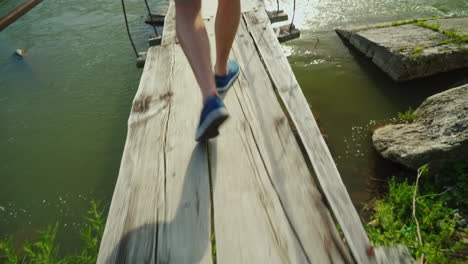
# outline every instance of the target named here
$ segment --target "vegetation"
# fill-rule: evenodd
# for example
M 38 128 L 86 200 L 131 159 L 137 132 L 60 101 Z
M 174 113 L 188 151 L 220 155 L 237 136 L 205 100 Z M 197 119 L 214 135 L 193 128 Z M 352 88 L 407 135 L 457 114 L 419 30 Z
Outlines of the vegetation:
M 399 49 L 400 52 L 404 52 L 407 48 L 406 46 L 400 46 Z
M 87 224 L 85 228 L 79 233 L 84 243 L 81 251 L 73 255 L 67 256 L 60 256 L 60 248 L 56 242 L 56 237 L 58 229 L 58 224 L 51 226 L 44 230 L 38 232 L 38 236 L 34 241 L 26 242 L 18 251 L 13 244 L 13 237 L 10 236 L 0 241 L 0 263 L 9 264 L 66 264 L 70 263 L 77 264 L 92 264 L 96 263 L 100 242 L 103 234 L 105 223 L 100 205 L 92 200 L 91 208 L 87 213 L 85 217 Z
M 460 32 L 455 29 L 447 30 L 443 30 L 440 26 L 439 24 L 433 25 L 423 22 L 425 21 L 420 21 L 415 24 L 415 25 L 433 30 L 434 31 L 439 32 L 449 37 L 449 39 L 443 41 L 442 40 L 440 44 L 468 44 L 468 35 L 461 34 Z
M 214 233 L 211 234 L 212 251 L 212 256 L 214 263 L 216 260 L 216 255 L 217 257 L 216 248 L 216 242 Z
M 425 184 L 421 186 L 422 190 L 427 193 L 432 193 L 442 191 L 437 186 L 445 186 L 446 188 L 444 195 L 440 198 L 443 200 L 450 204 L 449 205 L 462 211 L 467 215 L 468 213 L 468 160 L 464 160 L 448 164 L 444 166 L 441 170 L 441 172 L 435 175 L 431 175 L 428 180 Z
M 381 25 L 376 28 L 384 28 L 388 27 L 399 26 L 409 24 L 413 24 L 417 26 L 427 28 L 445 35 L 449 38 L 448 39 L 440 41 L 439 45 L 446 44 L 456 44 L 460 45 L 464 44 L 468 44 L 468 35 L 463 34 L 459 32 L 459 31 L 455 29 L 445 30 L 441 28 L 439 23 L 433 24 L 425 23 L 428 21 L 435 20 L 439 20 L 438 16 L 433 18 L 415 19 L 397 22 L 392 23 L 387 25 Z M 415 47 L 410 55 L 411 59 L 417 59 L 421 55 L 423 50 L 428 47 Z M 400 52 L 403 52 L 407 50 L 407 47 L 401 46 L 399 49 Z M 468 47 L 461 47 L 461 51 L 467 51 Z
M 383 199 L 376 202 L 373 215 L 370 223 L 365 227 L 373 243 L 377 245 L 382 245 L 403 244 L 407 246 L 414 258 L 421 258 L 429 263 L 456 263 L 457 261 L 454 257 L 455 253 L 467 248 L 468 247 L 455 239 L 458 233 L 466 233 L 468 230 L 456 226 L 457 219 L 454 214 L 454 209 L 450 208 L 447 202 L 450 197 L 447 192 L 439 193 L 431 192 L 423 190 L 428 188 L 419 188 L 418 184 L 420 179 L 425 180 L 428 176 L 428 166 L 423 166 L 418 171 L 418 177 L 413 185 L 406 180 L 398 183 L 394 177 L 389 183 L 389 190 L 387 195 Z M 458 177 L 464 177 L 463 184 L 466 184 L 466 173 Z M 459 166 L 456 171 L 461 170 Z M 460 189 L 460 194 L 464 191 Z
M 410 107 L 407 111 L 403 112 L 398 112 L 398 119 L 401 121 L 408 123 L 413 122 L 418 116 L 415 112 L 415 110 Z
M 430 20 L 434 20 L 441 19 L 438 17 L 434 17 L 432 18 L 414 19 L 402 21 L 392 23 L 387 25 L 381 25 L 376 27 L 379 28 L 383 28 L 388 27 L 399 26 L 409 24 L 414 24 L 420 22 L 428 21 Z
M 425 47 L 416 46 L 415 48 L 414 46 L 412 53 L 410 55 L 411 58 L 414 59 L 418 58 L 422 53 L 426 47 L 424 46 Z

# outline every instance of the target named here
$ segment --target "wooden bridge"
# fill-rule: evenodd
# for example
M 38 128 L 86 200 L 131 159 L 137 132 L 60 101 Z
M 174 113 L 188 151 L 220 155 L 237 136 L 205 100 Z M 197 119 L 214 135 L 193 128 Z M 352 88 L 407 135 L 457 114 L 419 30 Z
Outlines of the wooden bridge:
M 262 3 L 252 0 L 244 0 L 242 4 L 242 18 L 231 55 L 241 65 L 241 74 L 231 89 L 225 96 L 225 103 L 232 116 L 221 129 L 219 137 L 206 143 L 195 143 L 194 136 L 201 107 L 201 97 L 197 83 L 176 37 L 173 5 L 168 10 L 161 46 L 149 49 L 144 69 L 128 122 L 128 133 L 120 170 L 97 263 L 355 263 L 368 263 L 374 261 L 367 254 L 371 246 L 306 100 L 274 33 Z M 203 14 L 210 39 L 214 59 L 214 19 L 217 0 L 203 0 Z M 297 130 L 297 136 L 293 133 L 292 126 Z

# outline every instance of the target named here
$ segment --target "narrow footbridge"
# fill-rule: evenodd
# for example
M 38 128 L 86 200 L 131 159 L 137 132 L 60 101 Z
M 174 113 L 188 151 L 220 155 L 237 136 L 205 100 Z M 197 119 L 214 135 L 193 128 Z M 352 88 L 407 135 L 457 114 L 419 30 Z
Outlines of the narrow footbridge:
M 369 263 L 368 251 L 371 245 L 305 98 L 277 39 L 262 3 L 252 0 L 244 0 L 242 4 L 242 17 L 231 55 L 241 65 L 241 74 L 224 99 L 231 116 L 222 128 L 218 138 L 205 143 L 196 143 L 194 137 L 201 107 L 201 95 L 192 71 L 176 38 L 173 5 L 167 15 L 161 46 L 149 48 L 144 69 L 128 122 L 128 133 L 120 169 L 100 250 L 98 263 L 306 263 Z M 217 0 L 203 0 L 203 14 L 210 39 L 214 59 L 214 19 Z

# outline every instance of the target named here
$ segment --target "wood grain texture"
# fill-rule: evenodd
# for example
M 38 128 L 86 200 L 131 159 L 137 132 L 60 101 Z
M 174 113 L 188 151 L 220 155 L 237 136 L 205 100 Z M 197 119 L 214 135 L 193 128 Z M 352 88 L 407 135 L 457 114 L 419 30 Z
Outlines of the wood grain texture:
M 214 220 L 215 226 L 217 257 L 217 263 L 307 263 L 306 257 L 290 225 L 276 193 L 270 181 L 268 173 L 263 164 L 261 154 L 256 147 L 256 143 L 250 128 L 249 121 L 243 112 L 242 104 L 236 94 L 236 90 L 241 89 L 237 80 L 225 97 L 225 101 L 231 116 L 220 131 L 221 135 L 215 140 L 210 141 L 209 148 L 213 187 Z M 214 34 L 208 26 L 210 41 L 214 44 Z
M 162 37 L 161 45 L 166 45 L 171 44 L 176 42 L 177 36 L 176 32 L 175 9 L 175 5 L 174 0 L 170 0 L 170 1 L 167 13 L 165 19 Z
M 200 96 L 188 64 L 179 46 L 173 45 L 166 45 L 150 49 L 148 58 L 134 102 L 128 125 L 128 134 L 120 171 L 111 206 L 97 263 L 212 263 L 210 238 L 211 232 L 211 205 L 209 195 L 208 160 L 206 146 L 196 144 L 193 137 L 197 123 L 198 111 L 187 111 L 187 106 L 200 108 Z
M 294 238 L 289 239 L 285 236 L 276 236 L 276 242 L 289 250 L 289 254 L 296 258 L 280 259 L 281 263 L 347 263 L 351 262 L 349 254 L 342 243 L 328 210 L 322 200 L 321 195 L 315 185 L 290 127 L 277 99 L 267 73 L 262 64 L 246 26 L 241 23 L 237 37 L 233 46 L 233 56 L 241 65 L 242 72 L 239 78 L 239 87 L 233 88 L 241 108 L 243 117 L 243 124 L 251 134 L 250 142 L 245 139 L 241 141 L 250 147 L 248 153 L 258 153 L 260 160 L 252 158 L 255 162 L 250 161 L 256 169 L 256 173 L 251 176 L 240 176 L 248 173 L 238 171 L 242 168 L 227 170 L 233 176 L 223 178 L 239 177 L 245 180 L 259 178 L 263 180 L 256 184 L 249 183 L 246 190 L 253 189 L 261 194 L 263 204 L 267 204 L 272 222 L 285 221 L 271 229 L 277 234 L 286 233 Z M 219 140 L 219 156 L 224 150 L 224 146 L 234 139 L 225 139 L 226 135 L 222 134 Z M 215 217 L 215 228 L 220 224 Z M 218 248 L 220 242 L 216 231 Z M 225 103 L 230 106 L 228 96 Z M 225 167 L 225 162 L 217 162 Z M 218 207 L 214 206 L 215 216 Z M 215 197 L 214 205 L 219 201 Z M 215 189 L 215 194 L 218 186 L 216 182 Z M 222 131 L 230 131 L 228 127 Z M 234 133 L 240 133 L 238 128 Z M 221 258 L 221 249 L 218 250 Z M 238 164 L 246 164 L 239 162 L 234 162 Z M 242 151 L 239 155 L 244 156 Z
M 211 229 L 215 229 L 217 263 L 352 263 L 349 253 L 340 238 L 320 192 L 315 184 L 276 96 L 270 77 L 272 70 L 264 65 L 259 54 L 271 47 L 259 49 L 259 21 L 244 15 L 230 56 L 241 64 L 241 75 L 224 99 L 232 116 L 221 129 L 219 138 L 206 144 L 198 144 L 193 140 L 201 107 L 201 95 L 192 71 L 176 39 L 174 5 L 172 0 L 167 14 L 161 47 L 150 48 L 139 86 L 128 122 L 128 133 L 120 170 L 97 263 L 212 263 Z M 214 19 L 209 15 L 205 20 L 214 56 Z M 254 15 L 259 2 L 243 0 L 243 9 Z M 290 67 L 288 74 L 281 77 L 296 81 Z M 274 46 L 273 59 L 281 52 L 281 47 Z M 210 174 L 213 185 L 213 202 L 210 198 Z M 206 6 L 212 4 L 216 0 L 204 0 Z M 277 88 L 285 84 L 273 79 Z M 278 67 L 284 67 L 284 57 Z M 272 31 L 269 23 L 263 26 Z M 215 9 L 205 8 L 208 13 Z
M 345 236 L 348 244 L 354 257 L 358 263 L 368 263 L 369 260 L 366 254 L 367 250 L 371 246 L 358 215 L 344 185 L 328 148 L 321 134 L 306 100 L 287 60 L 283 53 L 269 22 L 268 17 L 263 8 L 256 11 L 245 13 L 243 17 L 254 40 L 258 51 L 260 54 L 272 80 L 288 112 L 296 127 L 303 144 L 317 176 L 318 181 L 327 201 Z
M 167 98 L 170 102 L 169 119 L 166 136 L 165 149 L 166 169 L 165 173 L 164 218 L 159 218 L 159 221 L 165 223 L 158 228 L 157 263 L 212 263 L 211 248 L 211 208 L 208 160 L 206 144 L 198 144 L 194 139 L 195 131 L 198 125 L 199 111 L 202 105 L 200 91 L 188 62 L 180 46 L 176 44 L 174 54 L 174 63 L 172 87 L 172 94 Z
M 226 102 L 232 117 L 222 129 L 220 137 L 210 143 L 210 161 L 212 172 L 214 191 L 213 200 L 217 255 L 217 263 L 307 263 L 306 258 L 289 224 L 280 202 L 270 181 L 268 173 L 263 165 L 261 155 L 256 147 L 254 138 L 240 104 L 234 91 L 227 95 Z M 239 85 L 237 84 L 231 89 L 239 89 Z
M 158 63 L 161 59 L 172 65 L 173 50 L 172 46 L 149 49 L 147 60 L 133 105 L 128 124 L 128 132 L 119 174 L 113 197 L 99 254 L 98 263 L 123 263 L 133 261 L 144 263 L 155 263 L 155 246 L 157 229 L 154 224 L 158 221 L 157 207 L 158 209 L 158 198 L 164 189 L 163 183 L 164 175 L 164 155 L 163 146 L 165 139 L 165 133 L 169 110 L 167 103 L 158 99 L 168 93 L 170 86 L 171 72 L 172 68 Z

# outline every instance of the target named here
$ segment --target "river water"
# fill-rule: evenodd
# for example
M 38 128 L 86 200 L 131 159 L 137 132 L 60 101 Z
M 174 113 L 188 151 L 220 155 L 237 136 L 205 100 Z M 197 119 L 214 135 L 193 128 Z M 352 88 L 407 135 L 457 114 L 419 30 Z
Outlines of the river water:
M 126 134 L 126 122 L 141 73 L 134 65 L 134 58 L 125 30 L 119 1 L 103 0 L 49 0 L 43 2 L 0 34 L 0 236 L 11 234 L 21 241 L 34 235 L 34 231 L 56 222 L 60 223 L 59 238 L 68 252 L 77 246 L 78 240 L 75 234 L 83 224 L 82 216 L 89 207 L 89 200 L 94 199 L 109 203 L 117 176 Z M 358 23 L 368 23 L 432 16 L 468 15 L 468 0 L 342 0 L 298 0 L 295 22 L 302 31 L 302 37 L 284 45 L 284 49 L 325 136 L 346 185 L 357 207 L 373 195 L 369 190 L 373 178 L 387 178 L 392 168 L 379 158 L 371 147 L 369 128 L 374 123 L 394 117 L 396 113 L 418 105 L 427 96 L 468 81 L 466 70 L 406 84 L 395 84 L 366 59 L 344 45 L 332 28 Z M 143 23 L 145 11 L 142 0 L 126 0 L 130 26 L 138 51 L 147 49 L 145 40 L 151 33 L 151 28 Z M 0 0 L 0 16 L 22 1 Z M 28 53 L 22 61 L 11 54 L 17 49 L 23 49 Z M 292 4 L 281 2 L 281 7 L 292 15 Z M 152 3 L 156 10 L 167 8 L 167 3 Z M 275 3 L 269 3 L 268 7 L 275 8 Z

